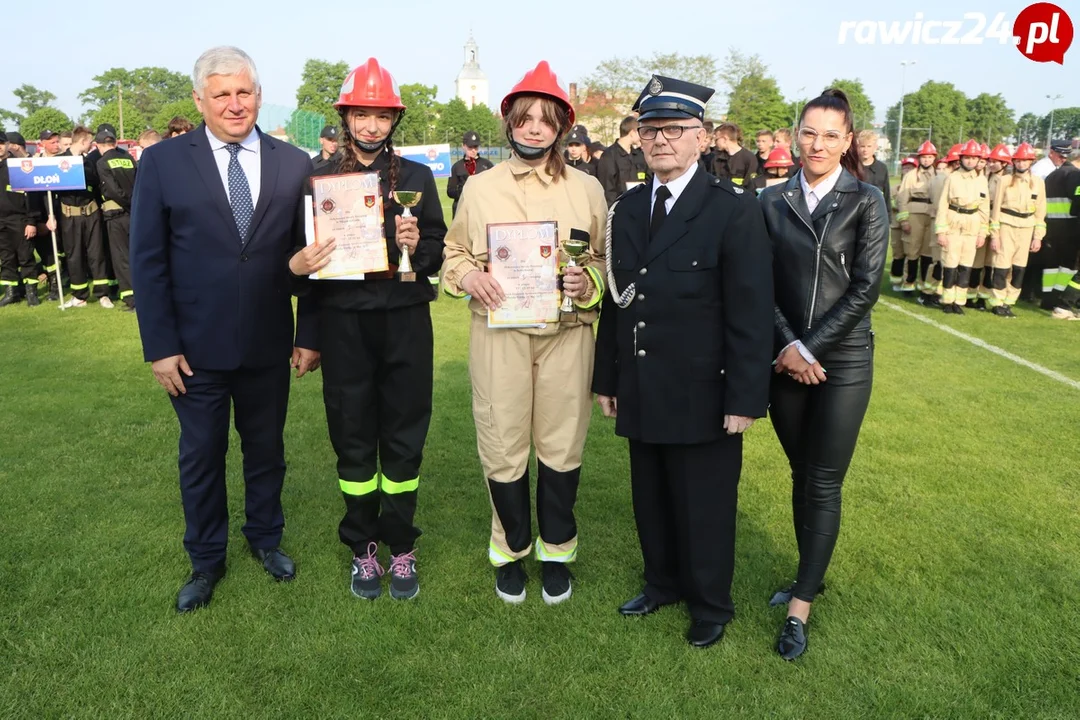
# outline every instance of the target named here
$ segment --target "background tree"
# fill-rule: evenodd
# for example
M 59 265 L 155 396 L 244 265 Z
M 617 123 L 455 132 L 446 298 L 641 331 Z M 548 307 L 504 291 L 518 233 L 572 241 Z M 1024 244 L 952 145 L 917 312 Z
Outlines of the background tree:
M 184 99 L 164 104 L 150 120 L 150 127 L 161 133 L 165 132 L 170 121 L 177 116 L 184 117 L 197 126 L 202 120 L 202 116 L 198 109 L 196 104 L 190 96 Z
M 19 131 L 27 141 L 36 142 L 41 132 L 47 130 L 60 133 L 72 130 L 74 125 L 73 121 L 61 111 L 50 107 L 43 107 L 26 116 L 20 124 Z
M 1004 97 L 1000 94 L 983 93 L 967 101 L 967 112 L 966 125 L 970 127 L 970 131 L 965 130 L 965 137 L 972 137 L 986 143 L 992 147 L 1015 134 L 1016 124 L 1013 111 L 1007 105 Z
M 435 124 L 438 118 L 438 104 L 435 99 L 437 92 L 437 86 L 430 86 L 414 83 L 399 86 L 400 97 L 407 110 L 395 133 L 395 144 L 400 146 L 431 143 L 436 141 Z M 437 141 L 442 142 L 441 135 Z
M 842 90 L 847 96 L 852 110 L 854 127 L 855 131 L 871 128 L 874 122 L 875 108 L 866 94 L 862 81 L 857 79 L 835 79 L 826 87 Z
M 319 139 L 322 129 L 331 122 L 337 124 L 338 119 L 336 114 L 329 119 L 322 114 L 296 108 L 292 113 L 286 123 L 285 128 L 290 143 L 306 149 L 313 150 L 320 147 Z
M 111 124 L 116 130 L 121 139 L 136 139 L 140 133 L 150 127 L 147 118 L 135 107 L 124 103 L 123 114 L 123 123 L 120 122 L 120 112 L 119 103 L 115 101 L 106 104 L 94 112 L 87 126 L 93 131 L 102 123 Z
M 1067 138 L 1074 138 L 1080 135 L 1080 107 L 1056 108 L 1053 114 L 1053 124 L 1052 133 L 1054 139 Z M 1050 130 L 1050 114 L 1048 113 L 1040 119 L 1040 132 L 1037 138 L 1040 143 L 1045 145 L 1048 131 Z
M 13 125 L 19 125 L 28 116 L 43 108 L 50 107 L 56 96 L 50 92 L 38 89 L 34 86 L 24 83 L 11 92 L 18 98 L 17 106 L 21 112 L 0 109 L 0 123 L 9 123 Z
M 455 97 L 441 107 L 435 131 L 435 139 L 429 139 L 429 142 L 448 142 L 452 145 L 458 144 L 463 133 L 471 129 L 470 114 L 466 104 L 459 98 Z
M 472 130 L 478 133 L 483 144 L 490 146 L 500 146 L 505 144 L 502 134 L 500 120 L 495 115 L 492 110 L 482 103 L 478 103 L 468 111 L 467 130 Z M 450 144 L 454 145 L 454 139 L 450 138 Z
M 945 152 L 951 145 L 961 141 L 962 134 L 972 130 L 971 126 L 966 126 L 967 97 L 951 84 L 928 81 L 917 90 L 904 96 L 903 134 L 899 153 L 910 154 L 929 136 L 940 151 Z M 899 110 L 899 102 L 888 109 L 886 120 L 886 133 L 891 142 L 895 143 Z M 908 128 L 932 128 L 929 130 Z
M 767 76 L 768 67 L 757 54 L 748 55 L 733 47 L 718 70 L 718 79 L 719 85 L 717 94 L 721 105 L 730 105 L 731 95 L 743 80 L 750 75 Z
M 784 100 L 773 78 L 753 73 L 743 77 L 730 94 L 727 116 L 727 121 L 737 124 L 743 132 L 743 144 L 752 148 L 755 134 L 760 129 L 774 130 L 778 128 L 790 126 L 793 118 L 788 105 Z
M 307 59 L 302 72 L 302 82 L 296 92 L 297 108 L 322 115 L 327 118 L 336 118 L 337 112 L 333 105 L 338 99 L 341 86 L 350 69 L 344 60 L 334 63 L 316 59 Z
M 1037 114 L 1028 112 L 1023 114 L 1016 122 L 1015 139 L 1017 144 L 1023 142 L 1027 142 L 1038 147 L 1039 130 L 1041 119 Z
M 79 99 L 96 110 L 117 99 L 119 90 L 122 85 L 125 116 L 130 106 L 136 108 L 144 118 L 153 118 L 163 105 L 190 97 L 192 89 L 191 80 L 186 74 L 172 71 L 161 67 L 143 67 L 130 70 L 123 68 L 113 68 L 93 78 L 95 84 L 80 94 Z

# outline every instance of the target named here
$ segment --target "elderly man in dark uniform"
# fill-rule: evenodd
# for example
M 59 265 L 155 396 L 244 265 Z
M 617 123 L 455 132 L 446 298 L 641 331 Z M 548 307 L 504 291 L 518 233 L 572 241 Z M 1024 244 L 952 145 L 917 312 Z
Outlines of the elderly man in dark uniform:
M 713 89 L 654 75 L 634 108 L 640 115 L 639 133 L 652 182 L 626 191 L 610 210 L 607 255 L 609 280 L 598 331 L 593 387 L 605 416 L 616 418 L 616 433 L 629 439 L 633 505 L 644 562 L 645 589 L 619 609 L 623 615 L 648 615 L 664 605 L 686 601 L 692 621 L 686 639 L 697 648 L 717 643 L 735 612 L 730 591 L 733 573 L 737 490 L 742 460 L 742 433 L 766 413 L 771 367 L 773 298 L 771 246 L 755 194 L 704 172 L 697 162 L 704 133 L 702 118 Z

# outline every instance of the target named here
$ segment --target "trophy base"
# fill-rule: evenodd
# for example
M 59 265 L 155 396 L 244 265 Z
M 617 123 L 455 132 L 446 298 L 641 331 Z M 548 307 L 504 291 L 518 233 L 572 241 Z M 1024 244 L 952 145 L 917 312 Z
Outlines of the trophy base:
M 398 275 L 399 281 L 404 282 L 416 282 L 416 272 L 399 272 Z
M 576 322 L 578 319 L 578 313 L 575 311 L 564 311 L 560 310 L 560 322 Z

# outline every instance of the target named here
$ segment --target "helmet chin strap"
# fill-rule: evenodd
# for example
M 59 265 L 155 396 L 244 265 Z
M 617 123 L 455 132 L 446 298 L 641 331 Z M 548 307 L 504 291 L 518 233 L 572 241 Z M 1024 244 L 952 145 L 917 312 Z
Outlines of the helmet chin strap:
M 549 151 L 557 145 L 563 133 L 557 134 L 554 140 L 550 145 L 540 148 L 524 145 L 515 141 L 512 136 L 512 132 L 508 130 L 506 136 L 510 145 L 516 154 L 521 158 L 525 160 L 536 160 L 542 157 Z
M 405 114 L 405 110 L 400 110 L 386 137 L 374 143 L 363 142 L 353 134 L 349 125 L 346 114 L 344 112 L 341 118 L 345 133 L 350 143 L 363 152 L 370 154 L 379 153 L 391 139 L 397 127 Z

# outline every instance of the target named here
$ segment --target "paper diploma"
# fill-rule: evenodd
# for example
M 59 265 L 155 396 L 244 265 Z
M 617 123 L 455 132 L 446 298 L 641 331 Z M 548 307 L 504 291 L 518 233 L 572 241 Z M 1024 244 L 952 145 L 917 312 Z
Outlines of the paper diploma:
M 383 225 L 383 203 L 378 172 L 361 173 L 312 177 L 312 222 L 306 244 L 319 244 L 334 239 L 336 244 L 328 265 L 310 276 L 314 279 L 363 279 L 363 273 L 385 271 L 389 269 L 386 241 Z
M 488 261 L 489 271 L 502 288 L 506 297 L 499 308 L 488 313 L 488 327 L 544 327 L 546 323 L 558 321 L 561 295 L 557 285 L 558 271 L 558 238 L 557 223 L 553 221 L 487 224 Z

